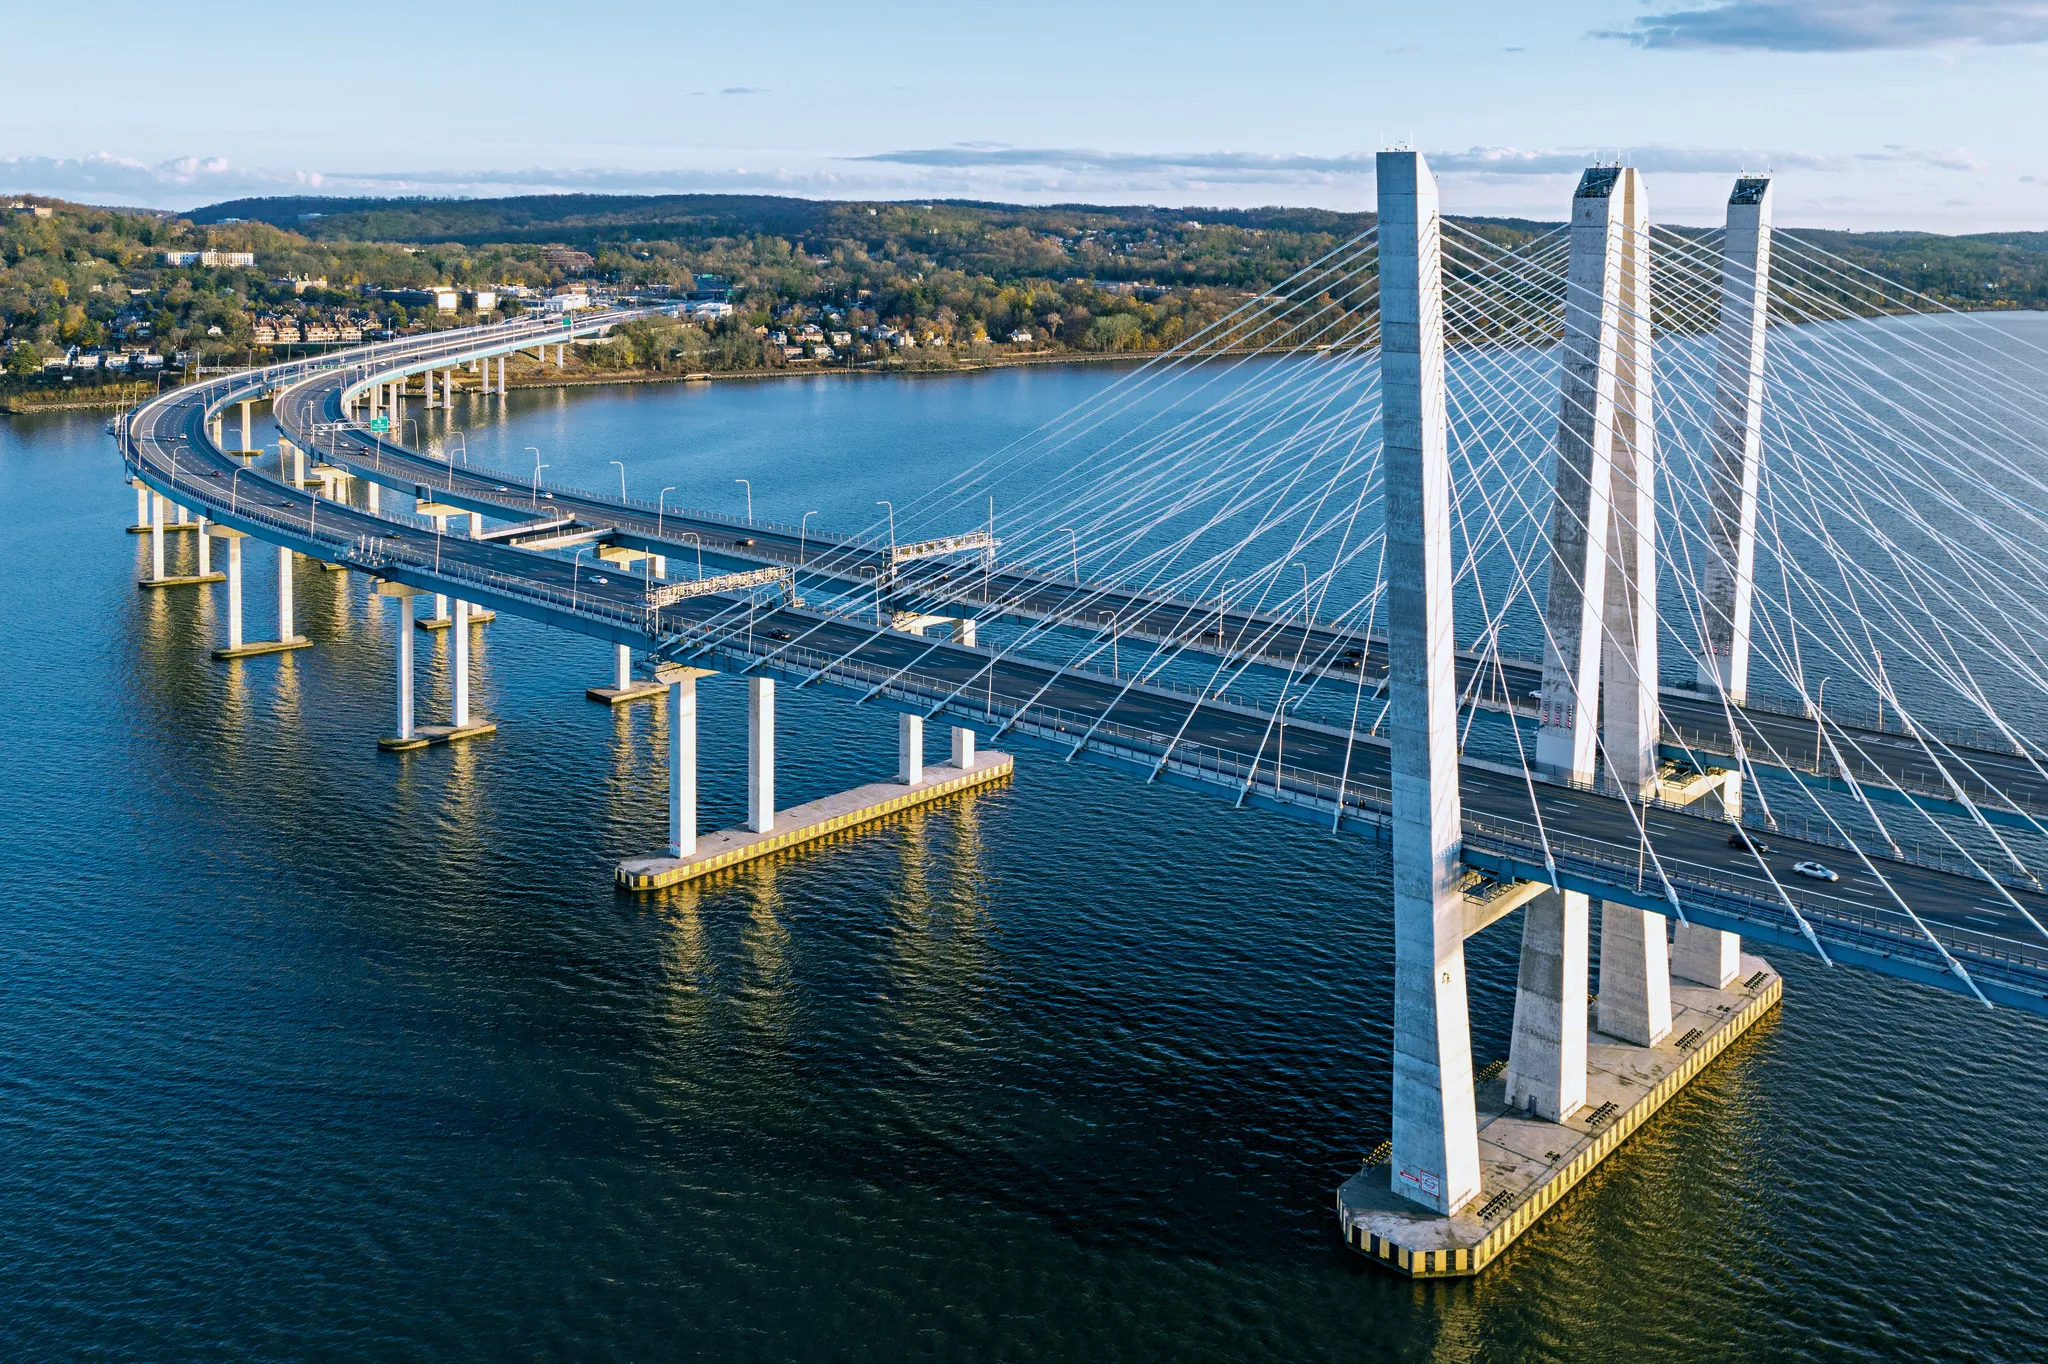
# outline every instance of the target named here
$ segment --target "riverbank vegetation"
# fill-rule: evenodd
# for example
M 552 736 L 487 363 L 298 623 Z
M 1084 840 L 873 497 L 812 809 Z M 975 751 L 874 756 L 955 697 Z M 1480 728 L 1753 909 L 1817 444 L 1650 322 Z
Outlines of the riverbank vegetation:
M 221 204 L 183 216 L 25 198 L 9 202 L 0 225 L 0 388 L 16 393 L 155 379 L 508 315 L 568 291 L 604 298 L 647 293 L 691 302 L 691 320 L 628 328 L 578 357 L 584 372 L 651 375 L 829 368 L 932 369 L 1064 356 L 1142 354 L 1177 345 L 1369 228 L 1371 215 L 1300 209 L 1204 210 L 951 203 L 838 203 L 756 196 L 568 196 L 469 201 L 267 199 Z M 1957 308 L 2048 308 L 2048 232 L 1967 236 L 1799 231 L 1791 235 Z M 1507 249 L 1550 225 L 1513 220 L 1473 220 L 1466 225 Z M 1331 304 L 1347 318 L 1369 316 L 1370 291 Z

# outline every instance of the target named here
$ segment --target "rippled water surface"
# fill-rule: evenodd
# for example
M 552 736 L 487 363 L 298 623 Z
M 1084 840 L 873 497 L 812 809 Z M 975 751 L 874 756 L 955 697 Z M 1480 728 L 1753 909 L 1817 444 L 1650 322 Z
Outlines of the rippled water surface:
M 8 1358 L 1411 1359 L 2001 1358 L 2048 1357 L 2048 1224 L 2040 1021 L 1780 953 L 1787 1003 L 1479 1282 L 1418 1286 L 1373 1271 L 1337 1242 L 1331 1192 L 1387 1127 L 1390 951 L 1386 858 L 1374 845 L 1026 750 L 1014 784 L 695 891 L 635 899 L 612 889 L 611 864 L 663 838 L 662 721 L 649 706 L 614 715 L 581 695 L 608 672 L 604 647 L 503 617 L 479 635 L 477 704 L 501 729 L 469 747 L 392 758 L 373 744 L 389 723 L 393 610 L 348 575 L 302 574 L 298 618 L 317 648 L 231 666 L 213 663 L 221 599 L 133 587 L 144 547 L 100 416 L 0 424 L 0 692 L 7 717 L 0 850 L 0 1354 Z M 514 395 L 508 415 L 456 409 L 478 461 L 547 458 L 551 477 L 601 488 L 624 461 L 634 491 L 737 512 L 749 477 L 760 517 L 850 526 L 1111 381 L 1103 372 L 1048 371 L 929 382 L 810 382 Z M 783 689 L 781 798 L 793 804 L 893 769 L 894 718 Z M 724 677 L 703 684 L 705 826 L 742 818 L 744 688 Z M 1475 1051 L 1505 1055 L 1516 937 L 1499 929 L 1474 943 Z M 445 640 L 422 644 L 422 710 L 446 709 Z M 266 632 L 269 552 L 251 551 L 250 635 Z

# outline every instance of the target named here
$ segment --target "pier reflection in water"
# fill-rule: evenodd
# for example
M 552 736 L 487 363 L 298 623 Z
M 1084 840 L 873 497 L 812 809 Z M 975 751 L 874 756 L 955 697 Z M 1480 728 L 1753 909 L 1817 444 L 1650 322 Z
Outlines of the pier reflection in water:
M 488 740 L 396 758 L 374 748 L 389 722 L 392 611 L 353 575 L 299 574 L 310 650 L 215 664 L 218 624 L 193 589 L 138 593 L 132 500 L 97 421 L 41 418 L 0 425 L 0 574 L 23 629 L 0 634 L 0 692 L 11 721 L 0 865 L 0 1343 L 9 1357 L 344 1358 L 366 1350 L 464 1360 L 542 1351 L 638 1358 L 1679 1359 L 1737 1356 L 2042 1358 L 2048 1351 L 2048 1190 L 2027 1178 L 2048 1138 L 2033 1092 L 2048 1027 L 1787 956 L 1786 1004 L 1482 1280 L 1424 1286 L 1379 1277 L 1335 1243 L 1327 1192 L 1384 1130 L 1387 1101 L 1387 869 L 1371 845 L 1025 751 L 1016 781 L 747 872 L 639 898 L 614 891 L 612 864 L 655 845 L 664 827 L 661 709 L 619 716 L 582 698 L 609 670 L 604 648 L 503 618 L 475 632 L 479 709 L 503 726 Z M 1082 399 L 1110 375 L 1041 372 L 954 383 L 797 383 L 514 397 L 510 417 L 464 416 L 479 463 L 539 443 L 564 481 L 601 487 L 620 457 L 639 491 L 677 483 L 703 504 L 748 475 L 767 516 L 805 488 L 837 521 Z M 781 694 L 785 804 L 891 771 L 894 719 L 790 687 Z M 703 684 L 704 827 L 742 819 L 744 686 L 722 677 Z M 1506 1055 L 1513 933 L 1476 939 L 1472 965 L 1479 1060 Z M 434 705 L 446 706 L 445 635 L 420 666 Z M 273 619 L 268 571 L 250 566 L 248 619 Z

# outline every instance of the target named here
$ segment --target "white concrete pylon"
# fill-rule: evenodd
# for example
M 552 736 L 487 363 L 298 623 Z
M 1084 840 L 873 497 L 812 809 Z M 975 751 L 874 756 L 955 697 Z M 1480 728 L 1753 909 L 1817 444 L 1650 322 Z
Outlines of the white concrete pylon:
M 165 576 L 164 519 L 164 499 L 159 495 L 151 492 L 149 522 L 150 528 L 152 567 L 152 580 L 162 580 Z
M 197 543 L 196 547 L 197 561 L 197 573 L 202 579 L 210 575 L 210 542 L 207 519 L 202 515 L 197 518 Z
M 139 526 L 149 525 L 149 506 L 150 492 L 147 485 L 139 480 L 132 481 L 136 495 L 136 517 L 133 524 Z
M 1636 169 L 1625 168 L 1619 188 L 1621 228 L 1614 408 L 1610 468 L 1612 490 L 1603 614 L 1600 722 L 1609 782 L 1619 792 L 1638 799 L 1656 794 L 1659 738 L 1656 513 L 1657 451 L 1655 441 L 1651 315 L 1651 245 L 1646 186 Z
M 1506 1085 L 1508 1106 L 1554 1121 L 1563 1121 L 1587 1102 L 1587 1079 L 1589 900 L 1583 893 L 1549 889 L 1523 906 L 1523 934 Z
M 293 585 L 293 550 L 279 545 L 277 552 L 277 604 L 278 636 L 279 642 L 288 642 L 294 638 Z
M 1621 168 L 1598 167 L 1586 170 L 1574 197 L 1565 306 L 1560 405 L 1556 434 L 1555 483 L 1550 522 L 1550 556 L 1545 619 L 1544 668 L 1536 756 L 1538 769 L 1548 775 L 1590 782 L 1595 765 L 1611 475 L 1610 466 L 1619 321 Z
M 1602 1033 L 1642 1046 L 1652 1046 L 1669 1034 L 1672 1026 L 1666 917 L 1660 914 L 1603 901 L 1597 1026 Z
M 620 644 L 615 646 L 614 655 L 614 689 L 621 692 L 629 690 L 632 686 L 632 651 L 629 645 Z
M 1739 178 L 1728 203 L 1724 237 L 1714 420 L 1704 606 L 1709 666 L 1715 671 L 1732 702 L 1746 701 L 1761 436 L 1772 224 L 1771 180 L 1759 177 Z
M 1439 205 L 1434 179 L 1419 152 L 1381 152 L 1377 159 L 1391 726 L 1395 974 L 1391 1181 L 1394 1192 L 1439 1212 L 1454 1213 L 1479 1194 L 1480 1182 L 1463 943 L 1464 912 L 1460 890 L 1461 808 L 1458 781 L 1450 536 L 1450 477 L 1444 377 Z
M 458 730 L 470 724 L 469 710 L 470 688 L 469 670 L 470 658 L 469 623 L 469 604 L 459 599 L 454 602 L 451 634 L 452 710 L 451 722 Z
M 697 714 L 696 673 L 690 672 L 669 681 L 669 856 L 680 859 L 695 855 L 697 840 Z
M 1671 975 L 1718 989 L 1726 988 L 1735 980 L 1740 968 L 1740 935 L 1685 922 L 1672 924 L 1672 944 L 1669 970 Z
M 898 781 L 906 785 L 916 785 L 923 780 L 924 723 L 922 716 L 904 713 L 899 715 Z
M 397 737 L 403 741 L 414 738 L 413 671 L 413 642 L 415 617 L 414 596 L 408 593 L 399 598 L 399 616 L 396 658 L 397 688 Z
M 252 439 L 251 424 L 251 414 L 252 402 L 243 400 L 240 404 L 240 442 L 239 449 L 247 451 L 251 446 Z
M 770 677 L 754 676 L 748 678 L 748 829 L 759 834 L 772 831 L 775 820 L 775 681 Z
M 973 729 L 956 726 L 952 730 L 952 764 L 962 771 L 970 770 L 975 764 L 976 738 Z M 968 647 L 975 647 L 977 637 L 977 621 L 971 618 L 959 617 L 954 620 L 952 628 L 954 641 Z
M 236 536 L 226 540 L 227 566 L 227 649 L 239 650 L 244 644 L 243 617 L 242 537 Z

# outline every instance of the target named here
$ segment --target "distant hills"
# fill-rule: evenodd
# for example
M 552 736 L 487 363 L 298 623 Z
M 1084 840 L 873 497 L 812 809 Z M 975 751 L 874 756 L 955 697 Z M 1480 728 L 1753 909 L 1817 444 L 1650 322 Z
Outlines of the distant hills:
M 196 225 L 218 224 L 234 219 L 267 223 L 316 240 L 478 245 L 559 243 L 595 252 L 602 247 L 664 240 L 688 249 L 710 242 L 776 237 L 823 252 L 836 240 L 878 257 L 909 241 L 942 262 L 989 269 L 973 241 L 1026 235 L 1066 242 L 1073 272 L 1104 278 L 1141 278 L 1260 287 L 1301 258 L 1298 249 L 1259 252 L 1246 238 L 1272 236 L 1292 246 L 1344 240 L 1371 225 L 1373 215 L 1308 208 L 1200 209 L 1079 204 L 1028 206 L 962 200 L 849 202 L 762 195 L 693 194 L 657 196 L 566 194 L 484 199 L 280 197 L 232 200 L 187 214 Z M 1920 232 L 1855 232 L 1797 229 L 1791 235 L 1958 306 L 2048 308 L 2048 231 L 1948 235 Z M 1121 261 L 1094 251 L 1073 251 L 1076 242 L 1170 238 L 1196 247 L 1195 227 L 1232 229 L 1234 268 L 1198 268 L 1186 255 L 1162 273 L 1157 259 Z M 1507 237 L 1556 225 L 1527 219 L 1463 219 L 1496 227 Z M 1028 273 L 1056 273 L 1060 264 L 1039 252 Z

